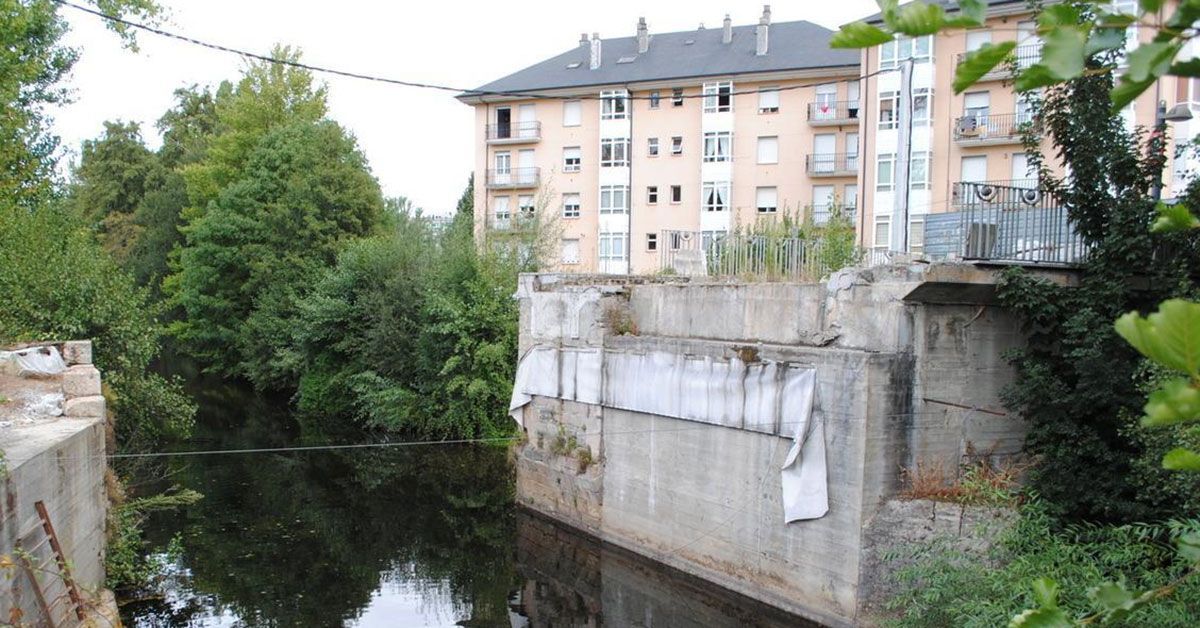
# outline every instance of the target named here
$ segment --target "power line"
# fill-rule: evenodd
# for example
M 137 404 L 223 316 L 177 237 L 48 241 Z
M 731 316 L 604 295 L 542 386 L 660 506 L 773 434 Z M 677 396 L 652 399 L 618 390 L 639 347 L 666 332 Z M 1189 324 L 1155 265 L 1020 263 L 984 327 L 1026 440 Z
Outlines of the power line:
M 138 22 L 65 0 L 50 0 L 57 4 L 77 10 L 111 22 L 167 38 L 218 51 L 237 55 L 259 61 L 321 73 L 408 87 L 454 92 L 461 96 L 490 96 L 539 100 L 604 100 L 614 98 L 595 95 L 564 95 L 522 91 L 482 90 L 378 76 L 352 71 L 313 65 L 265 55 L 205 41 Z M 789 91 L 827 84 L 859 82 L 873 76 L 892 71 L 883 69 L 850 79 L 834 79 L 779 87 L 772 90 L 777 92 Z M 670 98 L 696 99 L 712 96 L 704 94 L 684 94 Z M 757 94 L 760 90 L 729 91 L 728 96 Z M 626 95 L 624 100 L 653 100 L 653 96 L 638 96 Z M 580 85 L 579 88 L 596 86 Z

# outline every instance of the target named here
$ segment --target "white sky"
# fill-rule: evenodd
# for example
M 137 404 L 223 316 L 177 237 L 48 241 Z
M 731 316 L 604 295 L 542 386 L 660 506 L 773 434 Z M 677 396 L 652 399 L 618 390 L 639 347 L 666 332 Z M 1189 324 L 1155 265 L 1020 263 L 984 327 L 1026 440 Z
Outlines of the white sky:
M 569 2 L 562 0 L 528 0 L 521 2 L 411 2 L 355 0 L 161 0 L 171 13 L 163 29 L 231 47 L 266 54 L 275 42 L 301 47 L 306 63 L 387 77 L 473 88 L 576 46 L 581 32 L 599 32 L 602 37 L 633 36 L 639 16 L 645 16 L 652 33 L 696 28 L 702 22 L 709 28 L 719 27 L 726 12 L 737 26 L 756 23 L 763 4 L 744 0 L 704 0 Z M 472 111 L 447 92 L 409 88 L 318 74 L 329 85 L 331 116 L 355 134 L 387 196 L 406 195 L 429 213 L 451 212 L 473 167 Z M 57 131 L 70 152 L 77 155 L 80 141 L 98 136 L 106 119 L 140 121 L 144 138 L 155 148 L 160 142 L 153 122 L 171 105 L 173 89 L 192 84 L 213 84 L 237 77 L 242 64 L 240 57 L 145 33 L 139 35 L 140 53 L 122 49 L 116 36 L 103 28 L 98 18 L 63 7 L 73 29 L 65 40 L 83 53 L 69 81 L 77 101 L 55 113 Z M 772 21 L 808 20 L 832 28 L 875 12 L 874 0 L 800 1 L 773 4 Z

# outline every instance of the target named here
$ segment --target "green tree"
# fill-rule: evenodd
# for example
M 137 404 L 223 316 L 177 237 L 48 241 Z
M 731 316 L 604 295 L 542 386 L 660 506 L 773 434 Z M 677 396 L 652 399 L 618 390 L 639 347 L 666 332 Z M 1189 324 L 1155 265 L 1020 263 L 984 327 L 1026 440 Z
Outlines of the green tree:
M 160 185 L 166 174 L 154 153 L 145 146 L 137 123 L 105 122 L 105 132 L 97 139 L 84 141 L 79 164 L 74 173 L 74 181 L 70 191 L 71 203 L 78 212 L 94 225 L 103 248 L 121 265 L 125 265 L 144 228 L 135 217 L 138 207 L 149 190 Z
M 199 216 L 192 217 L 184 229 L 186 240 L 179 259 L 180 271 L 171 278 L 176 300 L 188 316 L 174 325 L 172 330 L 188 350 L 223 373 L 243 375 L 261 387 L 287 387 L 292 376 L 285 351 L 291 340 L 286 333 L 294 299 L 305 291 L 323 267 L 332 264 L 344 240 L 373 234 L 382 219 L 383 203 L 380 191 L 353 139 L 333 121 L 312 122 L 301 119 L 269 131 L 250 152 L 236 174 Z

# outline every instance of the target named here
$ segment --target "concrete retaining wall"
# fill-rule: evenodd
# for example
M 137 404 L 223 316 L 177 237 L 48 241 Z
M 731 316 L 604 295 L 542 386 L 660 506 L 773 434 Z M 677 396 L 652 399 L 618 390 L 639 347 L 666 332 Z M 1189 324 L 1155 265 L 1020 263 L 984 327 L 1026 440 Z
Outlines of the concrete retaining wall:
M 518 456 L 518 499 L 525 505 L 607 541 L 751 597 L 829 625 L 855 625 L 867 622 L 867 600 L 885 567 L 866 558 L 866 530 L 884 505 L 900 491 L 901 468 L 937 462 L 953 468 L 971 454 L 1001 458 L 1020 453 L 1023 424 L 1003 409 L 998 392 L 1013 376 L 1000 354 L 1024 341 L 1016 320 L 986 298 L 995 278 L 984 270 L 915 265 L 838 273 L 825 284 L 696 283 L 681 279 L 662 279 L 528 275 L 521 283 L 521 347 L 602 347 L 605 355 L 672 354 L 713 361 L 762 362 L 816 370 L 815 416 L 825 424 L 830 510 L 822 519 L 784 524 L 779 471 L 791 442 L 777 431 L 743 429 L 538 396 L 523 412 L 528 438 Z
M 68 343 L 60 346 L 69 368 L 54 379 L 27 380 L 27 388 L 40 394 L 61 391 L 61 408 L 38 416 L 25 416 L 0 430 L 0 444 L 6 469 L 0 488 L 0 553 L 15 558 L 26 552 L 35 566 L 53 559 L 34 503 L 44 503 L 77 585 L 95 611 L 104 605 L 104 559 L 108 501 L 105 490 L 106 448 L 105 413 L 98 372 L 91 363 L 90 343 Z M 0 617 L 8 618 L 13 607 L 21 610 L 26 624 L 34 625 L 43 618 L 28 574 L 21 567 L 13 567 L 0 586 Z M 52 563 L 34 573 L 49 602 L 65 593 L 65 588 Z M 60 602 L 54 611 L 64 618 L 71 606 Z M 8 390 L 20 389 L 20 380 L 6 380 Z M 21 403 L 19 394 L 6 405 Z

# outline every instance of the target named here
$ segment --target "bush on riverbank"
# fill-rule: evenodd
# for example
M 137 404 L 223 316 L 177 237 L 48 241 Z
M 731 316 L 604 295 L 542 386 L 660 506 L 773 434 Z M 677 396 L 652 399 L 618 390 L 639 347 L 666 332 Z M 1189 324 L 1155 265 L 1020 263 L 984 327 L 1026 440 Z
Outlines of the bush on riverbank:
M 1183 575 L 1191 566 L 1178 558 L 1173 542 L 1185 531 L 1200 529 L 1200 519 L 1159 524 L 1097 525 L 1082 524 L 1059 528 L 1043 502 L 1035 501 L 1023 507 L 1017 524 L 1000 535 L 992 549 L 984 554 L 955 550 L 936 543 L 919 549 L 916 562 L 899 570 L 894 576 L 904 589 L 887 604 L 892 614 L 885 624 L 896 628 L 961 627 L 965 628 L 1002 626 L 1023 609 L 1035 607 L 1030 583 L 1041 577 L 1052 577 L 1061 587 L 1060 606 L 1072 617 L 1092 612 L 1086 591 L 1100 582 L 1124 580 L 1131 588 L 1146 589 L 1164 585 Z M 1173 627 L 1195 626 L 1195 618 L 1200 615 L 1200 578 L 1193 577 L 1186 580 L 1172 595 L 1133 613 L 1126 621 L 1106 625 Z

